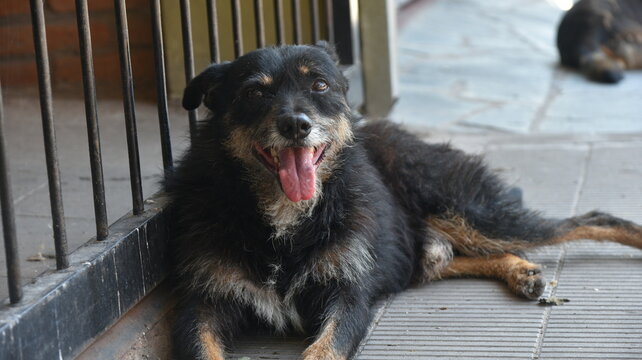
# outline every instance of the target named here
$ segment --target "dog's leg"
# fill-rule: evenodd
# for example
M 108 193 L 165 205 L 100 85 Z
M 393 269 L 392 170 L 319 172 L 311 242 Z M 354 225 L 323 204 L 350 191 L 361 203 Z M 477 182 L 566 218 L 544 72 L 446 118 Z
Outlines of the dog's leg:
M 303 352 L 303 360 L 343 360 L 350 359 L 356 350 L 360 342 L 364 337 L 371 318 L 371 312 L 370 307 L 361 294 L 351 293 L 346 292 L 340 293 L 333 297 L 324 317 L 324 321 L 318 332 L 314 342 Z
M 434 230 L 429 227 L 427 230 L 425 239 L 422 246 L 422 252 L 420 255 L 420 271 L 416 274 L 415 283 L 422 284 L 441 278 L 443 271 L 453 259 L 453 245 L 439 232 Z
M 448 240 L 459 253 L 467 256 L 457 256 L 437 277 L 489 277 L 504 280 L 516 294 L 531 298 L 541 295 L 544 287 L 540 274 L 539 266 L 508 253 L 520 251 L 539 246 L 557 244 L 573 240 L 586 239 L 615 242 L 642 249 L 642 227 L 632 222 L 602 212 L 591 212 L 584 215 L 559 221 L 541 219 L 538 226 L 532 227 L 535 232 L 527 239 L 516 239 L 496 233 L 494 237 L 486 235 L 469 225 L 462 217 L 456 216 L 429 219 L 428 223 L 432 229 Z M 497 228 L 502 228 L 507 224 L 498 224 Z
M 473 257 L 455 256 L 450 264 L 439 273 L 440 278 L 470 277 L 487 278 L 498 279 L 504 281 L 515 294 L 531 299 L 541 296 L 545 288 L 545 283 L 541 276 L 541 267 L 537 265 L 512 254 L 501 254 L 484 257 Z
M 243 315 L 242 309 L 230 302 L 222 302 L 207 305 L 195 299 L 191 299 L 180 304 L 173 330 L 174 357 L 179 360 L 225 360 L 225 345 L 231 336 L 237 333 L 247 320 Z

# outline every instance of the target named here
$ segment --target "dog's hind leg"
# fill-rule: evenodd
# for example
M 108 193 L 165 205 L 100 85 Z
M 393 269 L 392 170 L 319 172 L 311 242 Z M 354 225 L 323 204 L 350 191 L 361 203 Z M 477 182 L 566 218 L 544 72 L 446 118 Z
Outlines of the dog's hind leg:
M 534 232 L 522 240 L 499 234 L 487 236 L 467 223 L 462 217 L 456 216 L 429 219 L 428 223 L 433 230 L 449 241 L 458 253 L 467 256 L 455 256 L 452 262 L 437 275 L 441 278 L 456 277 L 484 277 L 495 278 L 505 281 L 516 294 L 530 298 L 537 298 L 544 291 L 544 284 L 540 276 L 539 266 L 510 253 L 540 246 L 557 244 L 573 240 L 588 239 L 603 241 L 611 241 L 642 249 L 642 227 L 632 222 L 602 212 L 591 212 L 584 215 L 556 221 L 543 219 L 535 220 L 529 217 L 529 225 Z M 506 224 L 498 224 L 498 228 L 506 227 Z
M 441 278 L 443 270 L 453 261 L 453 246 L 444 235 L 435 230 L 428 228 L 423 242 L 419 260 L 420 265 L 419 270 L 416 274 L 414 283 L 423 284 Z

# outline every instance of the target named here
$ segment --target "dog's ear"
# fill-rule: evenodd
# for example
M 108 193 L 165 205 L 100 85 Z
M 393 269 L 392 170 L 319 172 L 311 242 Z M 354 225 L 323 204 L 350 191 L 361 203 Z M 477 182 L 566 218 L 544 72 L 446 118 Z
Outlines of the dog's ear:
M 197 76 L 190 80 L 185 89 L 183 94 L 182 105 L 186 110 L 193 110 L 199 107 L 205 95 L 213 88 L 217 87 L 222 82 L 223 78 L 231 63 L 229 62 L 218 64 L 211 64 L 202 72 Z
M 332 59 L 335 63 L 335 65 L 339 65 L 340 61 L 338 54 L 334 45 L 326 41 L 323 40 L 319 40 L 315 45 L 316 46 L 322 48 Z

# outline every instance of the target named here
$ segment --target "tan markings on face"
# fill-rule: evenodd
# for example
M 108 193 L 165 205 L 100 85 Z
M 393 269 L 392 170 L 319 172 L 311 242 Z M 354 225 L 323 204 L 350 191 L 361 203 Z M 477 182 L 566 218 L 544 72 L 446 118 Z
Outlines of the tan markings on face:
M 303 353 L 303 360 L 346 360 L 345 356 L 340 355 L 334 347 L 334 338 L 337 325 L 335 319 L 330 319 L 324 326 L 322 332 L 313 344 L 311 344 Z
M 258 78 L 261 85 L 266 86 L 270 86 L 273 82 L 273 78 L 269 75 L 264 73 L 260 73 Z
M 253 130 L 243 127 L 237 127 L 230 132 L 230 136 L 224 143 L 225 148 L 229 151 L 232 156 L 245 162 L 250 163 L 254 162 L 254 159 L 252 151 L 254 145 L 252 139 L 254 134 Z
M 335 161 L 337 154 L 343 150 L 347 146 L 353 142 L 354 138 L 351 122 L 347 117 L 341 115 L 332 119 L 327 119 L 319 118 L 316 120 L 324 130 L 330 142 L 331 146 L 326 152 L 325 160 L 321 164 L 317 173 L 322 182 L 327 181 L 332 175 L 334 171 L 340 164 Z
M 317 203 L 321 199 L 323 183 L 331 177 L 338 164 L 335 160 L 337 154 L 352 141 L 354 137 L 350 120 L 343 115 L 336 118 L 324 118 L 316 114 L 309 114 L 316 125 L 307 140 L 314 145 L 329 144 L 324 159 L 317 170 L 316 188 L 314 198 L 294 203 L 288 199 L 283 192 L 275 176 L 266 173 L 262 165 L 254 158 L 253 151 L 256 140 L 262 140 L 262 146 L 281 148 L 286 146 L 290 142 L 281 136 L 275 126 L 268 121 L 264 121 L 256 127 L 236 127 L 231 130 L 229 138 L 223 143 L 229 154 L 243 162 L 247 171 L 246 175 L 259 201 L 259 205 L 267 220 L 275 228 L 274 239 L 288 239 L 292 231 L 305 217 L 309 217 Z M 231 122 L 230 118 L 225 120 Z
M 310 68 L 306 65 L 300 65 L 298 68 L 299 72 L 304 75 L 306 75 L 310 72 Z
M 198 337 L 200 341 L 201 353 L 201 358 L 208 360 L 224 360 L 224 352 L 222 344 L 218 340 L 216 335 L 207 324 L 204 320 L 199 326 L 198 330 Z

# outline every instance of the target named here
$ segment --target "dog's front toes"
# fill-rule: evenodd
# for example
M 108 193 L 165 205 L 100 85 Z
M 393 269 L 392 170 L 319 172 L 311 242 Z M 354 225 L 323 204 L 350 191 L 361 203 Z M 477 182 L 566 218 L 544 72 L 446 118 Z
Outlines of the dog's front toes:
M 537 265 L 524 261 L 524 263 L 517 267 L 508 279 L 509 286 L 517 295 L 525 297 L 529 299 L 537 299 L 542 295 L 545 289 L 545 282 L 541 275 L 541 268 Z

